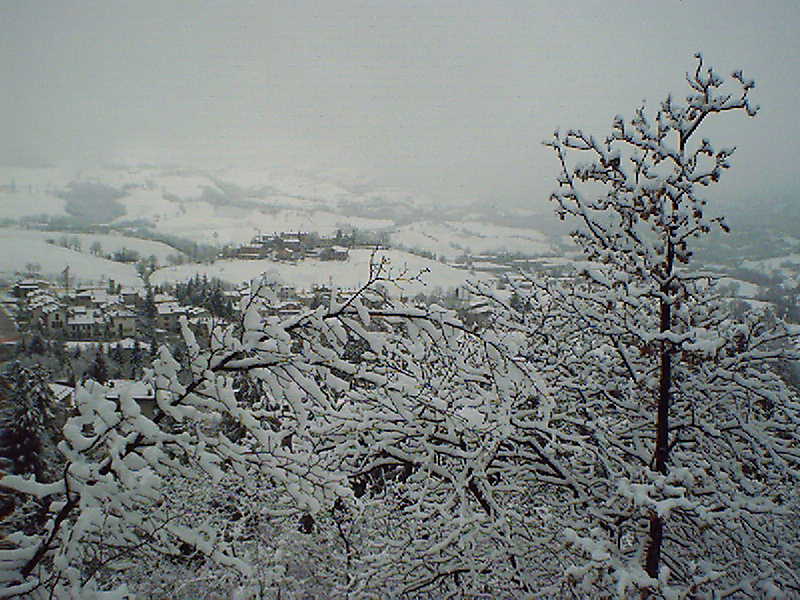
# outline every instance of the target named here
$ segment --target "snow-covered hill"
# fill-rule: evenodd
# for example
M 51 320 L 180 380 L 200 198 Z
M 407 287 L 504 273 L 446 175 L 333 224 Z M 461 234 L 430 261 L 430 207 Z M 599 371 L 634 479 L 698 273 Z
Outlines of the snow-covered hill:
M 465 253 L 474 254 L 503 252 L 508 253 L 518 253 L 530 256 L 549 256 L 555 252 L 553 245 L 544 233 L 528 228 L 515 228 L 498 226 L 490 223 L 473 221 L 449 221 L 441 223 L 422 221 L 399 228 L 391 234 L 392 244 L 401 245 L 408 248 L 425 250 L 450 259 Z
M 277 262 L 269 260 L 232 260 L 218 261 L 213 264 L 190 264 L 160 269 L 152 275 L 151 280 L 154 284 L 185 281 L 197 274 L 204 274 L 210 277 L 216 277 L 234 284 L 250 280 L 266 273 L 272 279 L 302 289 L 310 289 L 314 284 L 325 285 L 332 283 L 341 288 L 351 288 L 363 284 L 369 278 L 369 266 L 374 254 L 369 250 L 352 250 L 348 261 L 329 261 L 307 260 L 296 263 Z M 390 290 L 400 295 L 401 291 L 407 295 L 432 292 L 438 287 L 442 292 L 461 285 L 468 280 L 485 280 L 489 276 L 484 273 L 474 273 L 396 250 L 378 252 L 376 257 L 385 257 L 390 261 L 392 274 L 396 276 L 404 275 L 407 280 L 401 288 L 390 286 Z M 418 275 L 420 280 L 412 280 Z
M 159 264 L 167 264 L 169 255 L 175 256 L 182 255 L 180 251 L 163 243 L 119 234 L 92 234 L 29 230 L 13 228 L 0 228 L 0 236 L 16 240 L 28 250 L 30 242 L 34 240 L 45 242 L 49 240 L 55 244 L 48 244 L 49 248 L 60 245 L 64 238 L 74 243 L 76 239 L 79 246 L 73 249 L 82 254 L 92 254 L 92 247 L 98 243 L 101 255 L 107 255 L 124 250 L 134 251 L 144 258 L 155 256 Z M 35 262 L 39 262 L 40 255 L 32 256 Z
M 389 233 L 394 244 L 451 258 L 464 253 L 509 252 L 537 256 L 554 254 L 548 234 L 535 229 L 535 221 L 525 214 L 525 227 L 496 226 L 470 208 L 443 204 L 396 189 L 379 187 L 361 182 L 342 183 L 329 175 L 309 174 L 283 170 L 233 168 L 206 170 L 152 166 L 71 170 L 61 167 L 30 169 L 0 167 L 0 219 L 46 214 L 59 217 L 70 215 L 92 221 L 94 216 L 78 199 L 96 194 L 95 203 L 114 202 L 125 212 L 112 220 L 116 226 L 135 221 L 148 224 L 157 231 L 209 244 L 244 244 L 257 234 L 280 231 L 313 231 L 325 234 L 355 228 L 368 231 Z
M 23 271 L 28 264 L 36 264 L 41 275 L 56 281 L 64 269 L 69 265 L 72 283 L 95 282 L 112 279 L 124 285 L 142 285 L 143 283 L 133 266 L 116 262 L 81 252 L 53 245 L 47 242 L 40 232 L 23 231 L 12 229 L 0 229 L 0 277 L 13 278 L 16 273 Z

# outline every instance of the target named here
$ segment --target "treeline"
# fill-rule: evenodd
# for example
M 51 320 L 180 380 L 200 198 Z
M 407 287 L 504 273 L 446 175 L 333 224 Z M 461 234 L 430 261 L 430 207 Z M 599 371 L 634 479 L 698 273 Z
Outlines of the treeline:
M 0 224 L 4 226 L 19 225 L 28 228 L 44 231 L 61 232 L 66 234 L 57 239 L 48 240 L 53 244 L 81 251 L 83 246 L 76 234 L 107 234 L 118 233 L 129 237 L 162 243 L 176 250 L 177 254 L 168 256 L 167 260 L 172 264 L 181 264 L 193 262 L 206 262 L 215 260 L 220 252 L 216 246 L 200 243 L 184 238 L 155 231 L 149 222 L 141 220 L 132 221 L 113 225 L 88 225 L 84 222 L 73 217 L 58 217 L 47 215 L 33 217 L 26 217 L 19 219 L 5 219 Z M 106 257 L 123 262 L 136 262 L 140 256 L 131 257 L 134 250 L 123 249 L 123 259 L 118 259 L 111 256 Z M 93 249 L 92 254 L 98 254 Z
M 217 278 L 209 278 L 205 275 L 197 274 L 186 282 L 176 284 L 174 291 L 175 296 L 181 304 L 195 306 L 207 309 L 212 315 L 224 319 L 232 319 L 235 313 L 233 301 L 223 293 L 230 289 L 230 285 Z

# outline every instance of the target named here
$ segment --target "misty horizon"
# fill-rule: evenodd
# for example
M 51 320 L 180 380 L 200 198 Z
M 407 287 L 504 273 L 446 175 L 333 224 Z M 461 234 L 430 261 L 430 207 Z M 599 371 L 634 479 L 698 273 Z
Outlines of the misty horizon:
M 682 73 L 693 67 L 692 54 L 699 50 L 723 75 L 738 67 L 758 83 L 752 97 L 763 108 L 758 120 L 722 119 L 709 131 L 720 144 L 737 144 L 733 170 L 714 193 L 739 200 L 793 194 L 799 175 L 784 159 L 800 131 L 792 98 L 800 78 L 800 66 L 794 60 L 800 7 L 794 2 L 773 2 L 754 11 L 749 3 L 708 4 L 644 2 L 631 6 L 592 2 L 557 7 L 548 3 L 344 3 L 287 7 L 274 3 L 198 4 L 192 11 L 171 2 L 99 3 L 45 2 L 3 6 L 0 72 L 10 92 L 0 103 L 5 137 L 0 156 L 2 164 L 169 164 L 211 168 L 244 165 L 254 168 L 292 168 L 380 186 L 399 187 L 433 199 L 544 205 L 557 171 L 556 161 L 541 144 L 557 128 L 582 128 L 603 138 L 615 114 L 630 116 L 643 99 L 653 109 L 670 91 L 683 89 Z

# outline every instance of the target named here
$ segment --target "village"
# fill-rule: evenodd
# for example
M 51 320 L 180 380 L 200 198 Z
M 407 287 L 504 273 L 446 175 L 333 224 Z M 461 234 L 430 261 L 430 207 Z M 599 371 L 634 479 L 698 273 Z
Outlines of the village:
M 243 300 L 259 287 L 269 287 L 271 300 L 264 310 L 264 317 L 289 318 L 332 301 L 343 303 L 358 292 L 358 288 L 338 287 L 332 277 L 327 284 L 314 283 L 305 288 L 279 281 L 265 274 L 237 285 L 197 274 L 183 283 L 152 285 L 146 275 L 142 286 L 124 286 L 109 278 L 101 284 L 72 281 L 67 267 L 58 282 L 34 276 L 22 277 L 1 291 L 0 315 L 6 324 L 0 349 L 0 360 L 18 360 L 41 369 L 55 395 L 71 405 L 76 383 L 94 381 L 107 387 L 107 398 L 116 402 L 124 389 L 131 393 L 146 414 L 151 414 L 156 402 L 156 392 L 141 380 L 144 370 L 163 344 L 179 359 L 185 351 L 181 333 L 183 320 L 203 347 L 208 347 L 214 326 L 240 323 Z M 257 235 L 247 244 L 221 251 L 218 259 L 232 261 L 268 260 L 296 264 L 306 261 L 350 261 L 352 250 L 387 250 L 386 239 L 359 239 L 355 232 L 338 231 L 333 236 L 301 231 Z M 513 289 L 531 286 L 523 272 L 558 268 L 539 259 L 493 254 L 470 255 L 466 252 L 448 266 L 483 274 L 483 281 L 514 302 Z M 486 299 L 474 297 L 467 284 L 444 290 L 438 287 L 410 297 L 401 291 L 398 299 L 422 308 L 434 303 L 457 311 L 465 323 L 481 326 L 486 316 Z

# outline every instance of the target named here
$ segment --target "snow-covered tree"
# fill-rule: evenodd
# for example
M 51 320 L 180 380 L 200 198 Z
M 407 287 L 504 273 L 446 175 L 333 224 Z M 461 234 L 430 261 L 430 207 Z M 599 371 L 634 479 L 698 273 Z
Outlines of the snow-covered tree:
M 33 474 L 40 482 L 53 476 L 56 463 L 54 438 L 62 415 L 56 406 L 54 398 L 43 376 L 31 369 L 26 368 L 18 362 L 11 362 L 0 374 L 0 382 L 3 388 L 3 400 L 0 409 L 0 432 L 2 432 L 2 457 L 11 463 L 11 472 Z
M 559 344 L 559 365 L 553 383 L 571 408 L 567 413 L 580 447 L 571 452 L 571 464 L 589 484 L 581 513 L 566 531 L 569 542 L 587 557 L 568 572 L 581 593 L 662 594 L 667 597 L 729 596 L 737 593 L 773 597 L 795 594 L 800 589 L 781 515 L 798 475 L 798 401 L 775 373 L 776 364 L 793 354 L 791 331 L 780 322 L 768 325 L 755 317 L 739 323 L 729 317 L 709 275 L 690 269 L 693 243 L 716 227 L 726 228 L 722 218 L 710 217 L 700 190 L 718 181 L 728 167 L 733 148 L 715 148 L 707 138 L 696 140 L 705 121 L 732 111 L 754 116 L 759 109 L 749 102 L 754 83 L 735 71 L 731 87 L 697 55 L 697 67 L 686 77 L 690 89 L 684 103 L 668 96 L 651 118 L 642 106 L 630 121 L 616 116 L 610 136 L 601 141 L 580 130 L 570 130 L 548 142 L 562 166 L 558 189 L 552 196 L 558 215 L 578 220 L 574 238 L 589 262 L 582 279 L 568 286 L 549 286 L 538 300 L 552 306 L 547 334 L 568 342 Z
M 699 126 L 709 115 L 751 108 L 747 97 L 752 84 L 737 73 L 738 93 L 723 92 L 721 78 L 698 63 L 685 106 L 667 99 L 651 124 L 642 108 L 630 124 L 617 118 L 611 138 L 601 143 L 576 130 L 550 142 L 564 168 L 555 198 L 559 213 L 579 218 L 578 241 L 590 262 L 582 277 L 567 282 L 545 281 L 509 297 L 486 287 L 474 286 L 488 306 L 478 325 L 469 325 L 438 305 L 420 308 L 393 301 L 384 290 L 409 278 L 376 258 L 364 287 L 341 303 L 335 295 L 295 317 L 270 316 L 277 299 L 265 285 L 242 299 L 239 323 L 217 325 L 203 346 L 184 322 L 182 363 L 162 345 L 144 379 L 156 390 L 156 408 L 147 413 L 124 388 L 113 401 L 103 386 L 91 381 L 76 390 L 76 414 L 67 421 L 60 449 L 67 463 L 57 481 L 44 482 L 14 473 L 1 478 L 0 487 L 40 499 L 49 517 L 43 530 L 8 535 L 12 549 L 0 549 L 0 589 L 5 596 L 115 598 L 149 594 L 177 598 L 345 597 L 349 599 L 443 597 L 710 597 L 791 595 L 797 591 L 797 552 L 790 547 L 792 522 L 786 517 L 798 481 L 798 403 L 772 369 L 785 359 L 792 332 L 780 323 L 728 317 L 709 277 L 688 270 L 692 241 L 720 221 L 707 218 L 698 189 L 720 178 L 731 152 L 692 142 Z M 591 154 L 590 164 L 569 166 L 572 151 Z M 202 565 L 214 581 L 197 576 Z
M 490 424 L 497 419 L 505 423 L 516 410 L 529 410 L 536 383 L 517 362 L 516 346 L 497 336 L 477 337 L 444 308 L 411 308 L 391 301 L 378 287 L 402 283 L 405 275 L 388 276 L 386 263 L 375 262 L 365 288 L 342 304 L 335 301 L 287 319 L 269 316 L 268 305 L 277 301 L 265 287 L 244 300 L 241 324 L 217 327 L 208 348 L 200 348 L 187 325 L 183 330 L 188 362 L 182 366 L 162 347 L 146 379 L 158 390 L 155 414 L 147 417 L 128 392 L 120 390 L 119 402 L 106 399 L 106 388 L 91 381 L 76 391 L 77 414 L 67 422 L 60 449 L 68 461 L 60 482 L 43 485 L 16 475 L 4 478 L 1 485 L 48 501 L 52 518 L 41 535 L 12 538 L 19 547 L 3 564 L 12 590 L 22 594 L 50 591 L 88 596 L 120 581 L 116 570 L 136 556 L 203 555 L 247 586 L 253 581 L 252 561 L 243 560 L 240 539 L 226 538 L 217 513 L 200 522 L 195 507 L 180 501 L 173 487 L 204 489 L 231 476 L 258 484 L 270 501 L 258 509 L 292 524 L 294 532 L 347 540 L 341 564 L 348 567 L 330 578 L 330 590 L 370 597 L 391 585 L 408 593 L 433 586 L 488 590 L 496 565 L 502 565 L 502 579 L 518 590 L 529 586 L 518 549 L 526 547 L 513 523 L 523 518 L 506 509 L 503 497 L 521 494 L 524 487 L 497 475 L 495 461 L 520 462 L 520 475 L 537 468 L 548 470 L 547 461 L 523 459 L 519 445 L 525 436 L 526 419 L 499 429 Z M 375 547 L 374 527 L 352 529 L 371 510 L 398 521 L 391 547 L 404 548 L 403 560 L 392 566 L 369 550 Z M 244 373 L 249 379 L 249 392 L 234 386 Z M 420 531 L 413 525 L 414 519 L 428 519 Z M 372 578 L 356 576 L 363 565 Z M 416 503 L 411 522 L 407 510 Z M 405 484 L 391 491 L 392 481 Z
M 57 478 L 63 465 L 55 447 L 60 426 L 63 422 L 63 412 L 57 407 L 52 393 L 42 375 L 13 361 L 0 374 L 0 476 L 23 475 L 41 483 L 50 482 Z M 47 518 L 46 506 L 30 496 L 10 490 L 3 490 L 0 494 L 0 533 L 4 538 L 10 534 L 30 534 L 40 529 Z
M 107 382 L 109 378 L 108 367 L 104 352 L 102 347 L 98 345 L 95 349 L 95 355 L 93 360 L 88 369 L 87 374 L 90 378 L 99 383 L 103 384 Z

